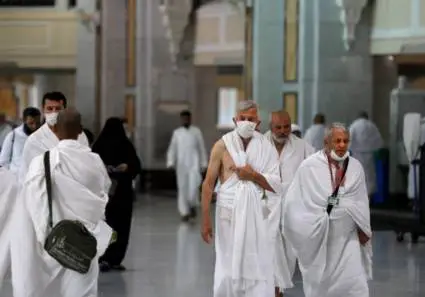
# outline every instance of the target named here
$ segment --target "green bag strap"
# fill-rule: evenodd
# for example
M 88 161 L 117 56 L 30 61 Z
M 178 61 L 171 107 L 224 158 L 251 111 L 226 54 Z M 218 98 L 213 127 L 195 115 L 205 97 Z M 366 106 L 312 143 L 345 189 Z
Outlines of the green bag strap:
M 46 151 L 44 155 L 44 166 L 45 172 L 46 186 L 48 199 L 49 215 L 49 224 L 50 228 L 53 228 L 53 224 L 52 205 L 52 184 L 51 179 L 50 160 L 50 152 Z

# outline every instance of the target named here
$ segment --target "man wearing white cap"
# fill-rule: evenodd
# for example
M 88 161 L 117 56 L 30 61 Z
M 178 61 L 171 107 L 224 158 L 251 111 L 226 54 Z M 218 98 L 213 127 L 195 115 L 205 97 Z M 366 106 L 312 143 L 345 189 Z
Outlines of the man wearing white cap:
M 292 134 L 293 134 L 299 138 L 302 138 L 302 135 L 300 127 L 296 124 L 291 124 L 291 130 Z

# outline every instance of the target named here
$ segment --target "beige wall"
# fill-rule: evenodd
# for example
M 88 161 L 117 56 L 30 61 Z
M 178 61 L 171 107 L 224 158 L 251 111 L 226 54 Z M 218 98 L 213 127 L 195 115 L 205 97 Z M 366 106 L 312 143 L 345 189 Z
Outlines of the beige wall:
M 194 52 L 195 52 L 195 58 L 194 60 L 196 65 L 238 65 L 243 64 L 244 58 L 244 11 L 234 5 L 223 3 L 213 2 L 213 3 L 205 5 L 198 10 L 197 15 L 197 21 L 196 40 Z
M 408 51 L 415 51 L 412 47 L 419 44 L 425 45 L 425 0 L 376 0 L 373 19 L 373 27 L 371 35 L 371 54 L 393 54 L 402 53 Z M 421 50 L 424 51 L 424 46 Z
M 75 64 L 77 37 L 76 27 L 78 23 L 76 12 L 44 11 L 38 11 L 34 9 L 27 9 L 12 10 L 8 9 L 6 10 L 0 10 L 0 63 L 16 63 L 19 68 L 51 68 L 55 69 L 68 68 L 75 68 Z

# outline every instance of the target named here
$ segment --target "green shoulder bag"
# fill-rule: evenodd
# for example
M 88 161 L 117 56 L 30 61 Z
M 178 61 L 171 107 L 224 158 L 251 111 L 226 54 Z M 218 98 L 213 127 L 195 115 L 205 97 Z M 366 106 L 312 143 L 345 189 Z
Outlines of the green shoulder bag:
M 80 273 L 85 274 L 89 271 L 92 261 L 96 255 L 97 251 L 97 240 L 81 222 L 70 220 L 62 220 L 53 227 L 52 200 L 52 184 L 50 166 L 50 154 L 48 150 L 44 155 L 44 164 L 49 210 L 49 226 L 51 230 L 45 242 L 44 248 L 49 255 L 66 268 Z

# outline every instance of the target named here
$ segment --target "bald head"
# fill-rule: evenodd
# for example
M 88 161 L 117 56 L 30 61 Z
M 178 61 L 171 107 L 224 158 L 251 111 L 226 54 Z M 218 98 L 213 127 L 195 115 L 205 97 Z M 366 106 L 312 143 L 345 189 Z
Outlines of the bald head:
M 286 120 L 292 121 L 291 120 L 290 116 L 288 112 L 284 110 L 281 110 L 277 111 L 271 112 L 270 116 L 270 120 L 271 124 L 273 122 L 279 121 Z
M 56 127 L 57 131 L 56 132 L 60 140 L 70 139 L 77 140 L 79 135 L 82 131 L 81 114 L 74 108 L 68 108 L 61 111 L 58 115 Z
M 291 118 L 288 112 L 284 110 L 279 110 L 281 111 L 276 111 L 271 113 L 270 116 L 270 127 L 272 134 L 274 140 L 279 143 L 284 143 L 286 139 L 290 136 L 291 132 Z

